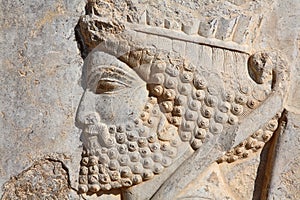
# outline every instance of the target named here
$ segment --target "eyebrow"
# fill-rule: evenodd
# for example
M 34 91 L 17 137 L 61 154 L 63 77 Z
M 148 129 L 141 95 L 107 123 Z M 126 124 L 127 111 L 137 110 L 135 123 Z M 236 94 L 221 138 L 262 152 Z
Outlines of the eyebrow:
M 90 72 L 87 78 L 89 84 L 91 80 L 96 80 L 94 79 L 98 76 L 100 77 L 96 79 L 102 80 L 100 79 L 114 79 L 122 81 L 125 83 L 130 84 L 135 80 L 136 80 L 137 76 L 136 78 L 133 74 L 131 74 L 120 68 L 115 66 L 100 65 L 98 66 L 92 70 Z

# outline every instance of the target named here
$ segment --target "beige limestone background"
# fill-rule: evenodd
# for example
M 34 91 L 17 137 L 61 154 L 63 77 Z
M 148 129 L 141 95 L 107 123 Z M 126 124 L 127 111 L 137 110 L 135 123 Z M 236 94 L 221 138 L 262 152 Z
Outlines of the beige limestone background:
M 0 184 L 2 189 L 3 184 L 29 167 L 36 161 L 52 153 L 61 155 L 66 163 L 76 163 L 75 158 L 80 157 L 81 149 L 79 138 L 80 133 L 74 125 L 74 118 L 82 90 L 79 83 L 81 74 L 82 61 L 74 35 L 74 29 L 79 17 L 83 12 L 85 1 L 26 1 L 15 1 L 2 0 L 0 4 L 0 52 L 0 81 L 1 85 L 0 106 L 0 155 Z M 76 169 L 77 163 L 71 168 Z
M 81 70 L 83 61 L 78 50 L 74 32 L 74 28 L 79 18 L 84 12 L 85 1 L 57 0 L 48 1 L 30 0 L 2 0 L 0 6 L 0 82 L 1 86 L 0 99 L 0 182 L 1 190 L 5 182 L 32 166 L 35 161 L 45 158 L 57 159 L 64 162 L 69 169 L 72 186 L 76 188 L 77 173 L 81 150 L 80 133 L 74 124 L 77 107 L 83 90 L 80 84 Z M 300 169 L 299 165 L 300 151 L 299 147 L 300 135 L 300 61 L 299 57 L 300 43 L 300 2 L 296 0 L 290 0 L 282 1 L 278 0 L 273 3 L 273 7 L 268 10 L 269 17 L 262 21 L 259 37 L 253 42 L 255 50 L 275 49 L 284 53 L 292 68 L 290 88 L 285 106 L 288 112 L 287 130 L 282 133 L 278 143 L 268 199 L 299 199 Z M 200 181 L 191 185 L 187 189 L 191 194 L 205 188 L 202 192 L 208 197 L 219 200 L 228 195 L 231 199 L 251 199 L 253 195 L 255 178 L 260 159 L 258 154 L 251 158 L 232 164 L 214 164 L 199 176 Z M 79 197 L 71 191 L 68 197 L 73 200 Z M 108 196 L 104 199 L 119 198 L 114 196 Z M 241 185 L 247 185 L 245 190 Z

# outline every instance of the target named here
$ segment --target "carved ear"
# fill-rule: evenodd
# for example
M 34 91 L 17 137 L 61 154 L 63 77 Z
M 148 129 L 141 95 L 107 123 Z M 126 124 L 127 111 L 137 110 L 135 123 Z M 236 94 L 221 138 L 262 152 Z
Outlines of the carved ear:
M 287 62 L 276 52 L 257 52 L 249 57 L 248 62 L 248 71 L 250 76 L 256 83 L 261 84 L 266 84 L 270 83 L 271 85 L 272 90 L 281 90 L 283 91 L 287 89 L 286 86 L 289 80 L 289 68 Z
M 267 53 L 265 53 L 259 52 L 261 53 L 257 53 L 250 56 L 248 60 L 248 71 L 250 76 L 255 82 L 259 84 L 263 84 L 271 80 L 272 78 L 272 71 L 271 67 L 272 64 L 269 57 Z

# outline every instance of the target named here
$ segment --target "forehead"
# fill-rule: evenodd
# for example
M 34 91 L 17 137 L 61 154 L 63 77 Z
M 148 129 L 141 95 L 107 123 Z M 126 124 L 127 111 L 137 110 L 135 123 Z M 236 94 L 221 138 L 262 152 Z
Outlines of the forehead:
M 99 51 L 94 51 L 89 54 L 85 61 L 85 66 L 84 66 L 87 73 L 91 72 L 94 69 L 99 67 L 100 66 L 115 66 L 121 68 L 125 70 L 132 70 L 132 69 L 122 62 L 120 61 L 115 57 L 109 54 Z

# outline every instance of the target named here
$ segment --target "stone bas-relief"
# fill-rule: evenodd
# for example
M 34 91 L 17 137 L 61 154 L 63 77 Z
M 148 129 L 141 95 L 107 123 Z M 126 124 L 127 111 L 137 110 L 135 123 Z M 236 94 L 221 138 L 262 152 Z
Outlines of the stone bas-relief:
M 226 41 L 221 45 L 207 46 L 212 39 L 199 37 L 205 44 L 196 44 L 192 41 L 184 42 L 186 46 L 197 45 L 198 52 L 184 55 L 188 49 L 182 49 L 183 53 L 172 48 L 175 42 L 182 43 L 179 35 L 171 41 L 157 29 L 150 30 L 150 34 L 159 37 L 171 44 L 171 50 L 168 45 L 159 48 L 155 42 L 147 41 L 147 33 L 139 33 L 144 25 L 131 25 L 115 16 L 107 16 L 103 17 L 99 7 L 103 6 L 102 1 L 87 4 L 90 14 L 83 17 L 77 27 L 82 41 L 83 55 L 90 51 L 86 58 L 83 71 L 83 84 L 85 88 L 77 113 L 77 126 L 82 129 L 83 154 L 80 165 L 79 184 L 78 190 L 80 194 L 100 194 L 115 189 L 125 190 L 124 197 L 128 199 L 140 198 L 169 199 L 176 197 L 178 191 L 166 196 L 165 191 L 175 179 L 171 173 L 180 173 L 178 166 L 190 162 L 193 167 L 193 159 L 188 157 L 210 146 L 210 140 L 219 139 L 221 145 L 220 154 L 213 158 L 207 157 L 209 163 L 233 162 L 261 149 L 276 129 L 283 109 L 282 103 L 289 78 L 288 64 L 275 52 L 259 52 L 251 55 L 237 45 L 229 46 L 230 50 L 222 49 L 227 45 Z M 146 195 L 141 194 L 148 185 L 154 190 Z M 256 117 L 260 118 L 252 128 L 247 128 L 249 121 L 253 123 Z M 274 109 L 271 113 L 265 105 L 274 105 Z M 133 185 L 142 185 L 138 188 L 131 190 Z M 145 38 L 132 36 L 144 34 Z M 171 37 L 177 32 L 170 31 Z M 190 176 L 191 182 L 194 176 Z M 179 187 L 184 187 L 186 183 Z M 130 192 L 126 192 L 127 187 Z
M 131 54 L 140 53 L 141 60 L 137 66 L 131 68 L 116 58 L 97 49 L 86 58 L 86 90 L 83 96 L 77 113 L 78 121 L 83 127 L 82 139 L 84 147 L 81 164 L 79 182 L 79 192 L 91 194 L 103 190 L 109 190 L 124 187 L 128 187 L 146 181 L 163 172 L 165 168 L 172 164 L 186 151 L 197 150 L 204 143 L 216 135 L 224 133 L 234 125 L 238 125 L 240 120 L 247 117 L 248 113 L 257 108 L 275 90 L 280 88 L 273 86 L 283 83 L 276 83 L 276 81 L 285 81 L 284 73 L 285 67 L 281 66 L 264 72 L 266 63 L 266 54 L 260 53 L 249 58 L 249 68 L 261 69 L 259 73 L 270 75 L 263 77 L 259 76 L 260 84 L 266 84 L 260 90 L 251 90 L 257 83 L 249 78 L 249 85 L 240 85 L 236 90 L 228 91 L 212 86 L 197 69 L 197 67 L 180 57 L 173 57 L 169 54 L 162 52 L 152 54 L 147 50 L 138 50 L 134 52 L 130 52 L 128 60 L 132 61 Z M 264 143 L 268 141 L 277 127 L 277 121 L 280 116 L 280 112 L 267 123 L 262 125 L 254 134 L 218 160 L 232 162 L 239 158 L 247 157 L 250 151 L 256 151 L 263 147 Z M 278 80 L 272 80 L 272 71 L 277 74 Z M 257 75 L 256 71 L 252 70 L 253 74 Z
M 284 169 L 285 161 L 278 161 L 275 149 L 280 147 L 280 151 L 287 146 L 285 142 L 277 144 L 280 135 L 285 134 L 285 122 L 290 132 L 294 134 L 295 127 L 288 120 L 285 101 L 288 91 L 290 71 L 294 61 L 285 55 L 286 51 L 281 51 L 284 46 L 275 46 L 280 41 L 265 38 L 266 23 L 272 24 L 271 15 L 278 2 L 274 1 L 223 0 L 213 1 L 207 0 L 194 2 L 171 0 L 162 2 L 152 1 L 145 3 L 134 1 L 122 1 L 88 0 L 83 14 L 76 27 L 76 38 L 81 55 L 84 61 L 81 84 L 83 91 L 79 104 L 71 104 L 77 109 L 76 118 L 68 117 L 80 131 L 74 138 L 78 143 L 82 142 L 82 156 L 72 154 L 68 160 L 74 165 L 64 165 L 65 159 L 43 159 L 36 162 L 19 175 L 14 177 L 3 186 L 3 199 L 49 198 L 70 199 L 118 199 L 244 199 L 288 197 L 297 199 L 297 188 L 299 184 L 289 184 L 298 177 L 296 144 L 291 144 L 296 160 L 286 162 L 289 170 Z M 278 155 L 285 160 L 286 149 Z M 264 41 L 272 41 L 268 46 Z M 50 151 L 61 152 L 55 148 Z
M 81 193 L 90 192 L 96 192 L 100 190 L 109 190 L 115 188 L 126 187 L 139 183 L 143 180 L 151 179 L 156 174 L 161 173 L 164 167 L 170 165 L 172 160 L 177 154 L 177 147 L 179 144 L 179 137 L 176 133 L 176 130 L 169 125 L 165 117 L 160 110 L 156 99 L 149 97 L 145 82 L 129 67 L 112 56 L 102 52 L 96 52 L 91 54 L 91 58 L 87 58 L 87 88 L 81 101 L 78 111 L 78 122 L 82 124 L 83 128 L 82 140 L 84 147 L 83 157 L 81 163 L 79 182 L 79 190 Z M 159 133 L 164 141 L 159 140 L 157 136 Z M 140 111 L 144 109 L 143 113 Z

